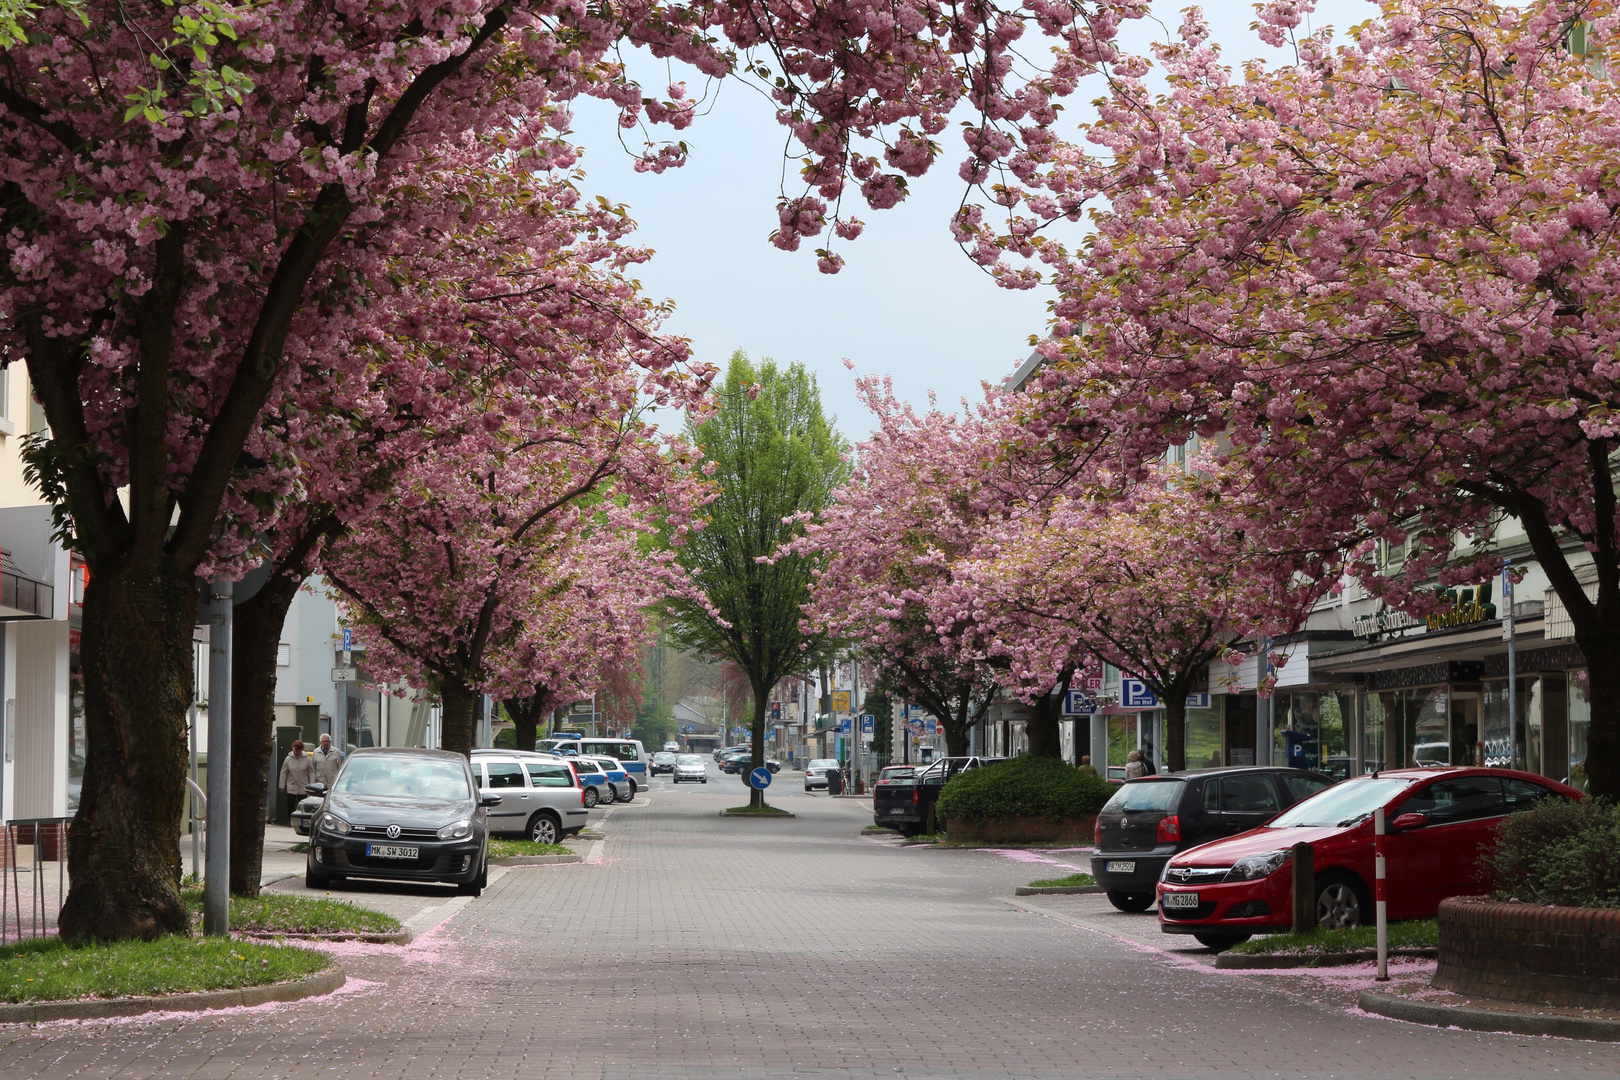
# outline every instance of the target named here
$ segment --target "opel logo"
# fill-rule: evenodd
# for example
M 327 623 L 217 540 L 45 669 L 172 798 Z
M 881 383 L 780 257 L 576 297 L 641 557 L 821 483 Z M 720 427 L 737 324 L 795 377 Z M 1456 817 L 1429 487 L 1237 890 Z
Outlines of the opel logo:
M 386 834 L 389 839 L 396 839 L 400 836 L 401 828 L 396 824 L 391 824 L 387 827 Z

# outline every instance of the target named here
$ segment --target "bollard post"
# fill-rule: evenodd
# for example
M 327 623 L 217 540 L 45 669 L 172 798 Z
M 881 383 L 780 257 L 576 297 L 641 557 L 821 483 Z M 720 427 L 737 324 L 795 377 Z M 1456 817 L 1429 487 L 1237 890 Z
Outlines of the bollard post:
M 1317 919 L 1315 909 L 1314 866 L 1314 851 L 1310 844 L 1301 842 L 1293 845 L 1291 851 L 1292 875 L 1292 913 L 1293 931 L 1297 934 L 1314 934 L 1317 928 Z
M 1386 832 L 1385 808 L 1379 807 L 1374 813 L 1375 863 L 1375 899 L 1377 970 L 1375 981 L 1389 981 L 1387 969 L 1387 955 L 1386 863 L 1383 848 L 1383 843 Z

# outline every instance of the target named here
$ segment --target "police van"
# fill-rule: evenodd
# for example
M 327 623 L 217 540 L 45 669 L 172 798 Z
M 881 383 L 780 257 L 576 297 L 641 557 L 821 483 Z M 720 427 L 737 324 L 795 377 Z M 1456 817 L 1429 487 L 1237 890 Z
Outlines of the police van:
M 632 784 L 634 793 L 641 793 L 650 789 L 649 756 L 639 740 L 619 738 L 581 738 L 571 733 L 542 740 L 537 747 L 541 751 L 555 754 L 609 757 L 620 761 Z

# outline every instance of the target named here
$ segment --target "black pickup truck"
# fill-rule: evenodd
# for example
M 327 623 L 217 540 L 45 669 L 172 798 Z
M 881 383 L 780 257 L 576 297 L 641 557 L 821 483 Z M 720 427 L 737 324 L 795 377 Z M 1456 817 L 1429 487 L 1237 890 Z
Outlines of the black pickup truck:
M 895 829 L 905 836 L 916 836 L 944 824 L 934 822 L 934 807 L 945 783 L 952 777 L 965 770 L 999 762 L 1006 759 L 971 756 L 937 759 L 926 766 L 906 767 L 892 766 L 885 769 L 874 787 L 873 800 L 874 824 Z M 907 767 L 913 770 L 910 776 L 902 774 Z

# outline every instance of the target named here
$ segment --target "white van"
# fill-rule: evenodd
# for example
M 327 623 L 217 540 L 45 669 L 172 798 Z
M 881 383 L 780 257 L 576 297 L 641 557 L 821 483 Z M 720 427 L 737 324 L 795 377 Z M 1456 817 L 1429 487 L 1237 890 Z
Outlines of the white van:
M 597 756 L 614 758 L 621 763 L 631 782 L 634 794 L 644 792 L 650 789 L 649 756 L 640 741 L 635 739 L 558 737 L 541 740 L 538 749 L 547 753 Z

